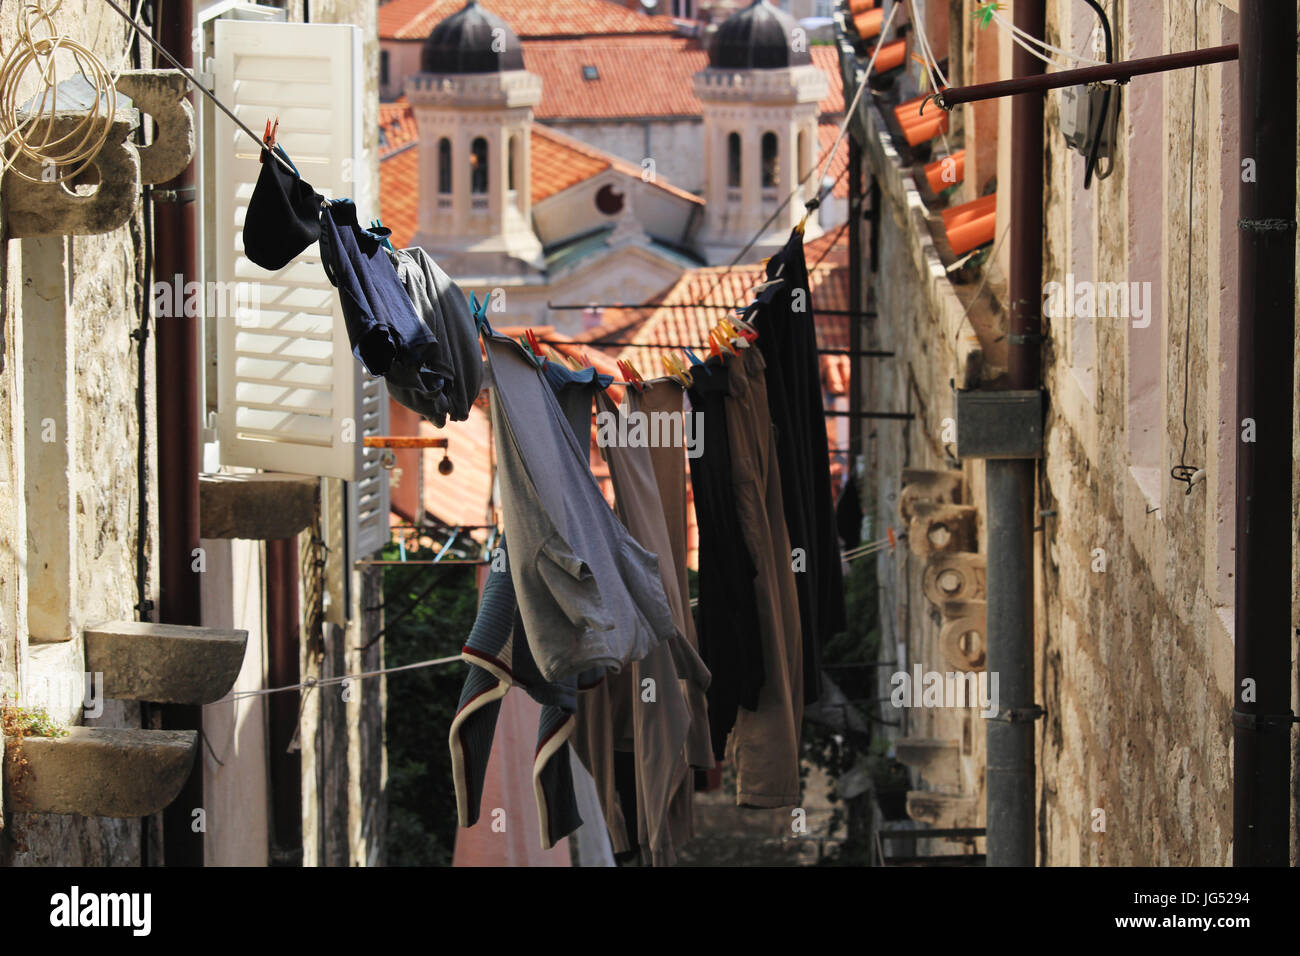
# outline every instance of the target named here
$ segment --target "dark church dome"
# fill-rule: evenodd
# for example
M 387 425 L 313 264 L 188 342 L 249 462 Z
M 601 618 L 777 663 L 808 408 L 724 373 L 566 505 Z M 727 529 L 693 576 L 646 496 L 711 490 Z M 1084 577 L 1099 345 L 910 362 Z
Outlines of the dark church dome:
M 765 0 L 756 0 L 751 5 L 735 13 L 719 26 L 710 50 L 710 67 L 722 69 L 773 69 L 808 64 L 812 61 L 805 40 L 800 51 L 792 51 L 792 33 L 800 27 L 794 18 Z
M 445 74 L 487 73 L 524 69 L 521 42 L 504 20 L 492 13 L 475 0 L 471 0 L 463 8 L 438 24 L 424 42 L 421 53 L 421 71 L 426 73 Z

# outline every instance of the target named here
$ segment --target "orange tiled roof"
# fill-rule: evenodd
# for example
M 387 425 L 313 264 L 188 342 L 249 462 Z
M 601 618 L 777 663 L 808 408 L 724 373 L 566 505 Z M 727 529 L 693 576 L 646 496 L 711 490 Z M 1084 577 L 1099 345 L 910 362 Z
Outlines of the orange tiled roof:
M 656 34 L 673 33 L 676 29 L 670 19 L 645 16 L 604 0 L 486 0 L 484 7 L 507 22 L 520 38 L 622 34 Z M 378 9 L 378 34 L 381 40 L 424 40 L 437 24 L 462 8 L 465 0 L 392 0 Z
M 644 35 L 596 39 L 529 41 L 523 43 L 525 67 L 542 79 L 542 99 L 534 111 L 536 119 L 608 119 L 701 116 L 703 108 L 694 91 L 693 76 L 708 65 L 707 54 L 696 40 L 672 35 Z M 833 46 L 812 46 L 812 62 L 828 76 L 828 94 L 818 106 L 822 114 L 842 114 L 845 108 L 837 55 Z M 585 79 L 583 67 L 595 67 L 597 79 Z
M 383 224 L 392 230 L 391 242 L 398 248 L 407 247 L 418 228 L 419 166 L 415 125 L 409 105 L 403 99 L 380 107 L 381 144 L 380 151 L 380 207 Z M 534 204 L 610 168 L 639 177 L 641 168 L 535 122 L 531 128 L 530 196 Z M 659 178 L 654 185 L 689 202 L 700 204 L 702 199 Z
M 730 308 L 720 307 L 728 303 L 740 304 L 749 301 L 751 289 L 764 280 L 764 265 L 747 263 L 728 271 L 725 266 L 707 267 L 688 270 L 662 298 L 663 307 L 652 310 L 629 340 L 639 346 L 662 346 L 657 348 L 627 347 L 617 357 L 634 362 L 645 378 L 663 375 L 661 356 L 676 351 L 675 346 L 705 343 L 710 328 L 731 314 Z M 828 255 L 809 275 L 814 314 L 820 309 L 843 311 L 848 309 L 849 273 L 846 264 Z M 823 348 L 848 348 L 848 321 L 847 316 L 822 314 L 815 319 L 819 346 Z M 804 253 L 810 265 L 817 260 L 826 244 L 845 241 L 842 235 L 827 239 L 821 248 L 811 243 Z M 706 357 L 697 349 L 700 358 Z
M 418 129 L 412 110 L 404 96 L 393 102 L 379 104 L 379 155 L 381 161 L 403 148 L 418 141 Z
M 534 113 L 540 120 L 575 117 L 609 119 L 628 117 L 700 116 L 703 109 L 693 90 L 693 74 L 707 67 L 707 54 L 691 39 L 665 36 L 661 37 L 536 42 L 524 44 L 525 68 L 542 78 L 542 98 Z M 599 78 L 591 80 L 584 79 L 583 67 L 595 66 Z
M 400 249 L 409 246 L 418 226 L 419 175 L 418 150 L 412 146 L 381 160 L 380 166 L 380 214 L 384 225 L 392 231 L 390 241 L 394 247 Z
M 826 175 L 835 180 L 833 195 L 837 198 L 846 198 L 849 193 L 849 180 L 847 175 L 841 176 L 848 167 L 849 143 L 846 135 L 826 171 Z M 839 120 L 829 122 L 822 122 L 818 128 L 819 149 L 818 156 L 819 162 L 825 162 L 826 153 L 833 145 L 839 133 Z
M 599 172 L 612 168 L 627 175 L 640 178 L 642 171 L 640 166 L 601 150 L 549 127 L 534 123 L 532 127 L 532 201 L 537 202 Z M 682 199 L 697 204 L 704 204 L 701 198 L 668 182 L 661 177 L 655 177 L 654 185 Z M 543 168 L 539 171 L 537 159 L 539 149 L 548 156 Z M 578 170 L 590 170 L 579 177 Z

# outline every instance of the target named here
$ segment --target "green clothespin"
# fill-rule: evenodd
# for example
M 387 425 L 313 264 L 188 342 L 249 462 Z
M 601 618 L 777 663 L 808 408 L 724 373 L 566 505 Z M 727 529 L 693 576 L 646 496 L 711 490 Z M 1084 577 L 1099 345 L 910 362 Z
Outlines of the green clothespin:
M 979 26 L 982 28 L 986 27 L 992 22 L 994 14 L 1003 7 L 1001 4 L 996 2 L 989 2 L 981 5 L 972 12 L 972 18 L 980 21 Z

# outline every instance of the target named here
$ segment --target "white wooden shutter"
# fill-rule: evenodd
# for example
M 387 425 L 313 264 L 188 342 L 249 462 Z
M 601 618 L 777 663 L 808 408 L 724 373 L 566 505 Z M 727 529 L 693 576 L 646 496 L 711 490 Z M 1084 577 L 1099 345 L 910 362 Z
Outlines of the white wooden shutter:
M 335 477 L 355 483 L 355 554 L 365 554 L 387 541 L 388 484 L 377 451 L 363 449 L 363 436 L 387 433 L 387 396 L 381 380 L 370 376 L 351 353 L 336 290 L 327 282 L 315 244 L 277 273 L 267 272 L 244 257 L 242 223 L 260 169 L 258 145 L 220 112 L 214 118 L 213 196 L 215 280 L 227 283 L 256 283 L 256 308 L 218 317 L 218 433 L 223 464 Z M 325 197 L 353 197 L 363 218 L 375 214 L 369 186 L 372 175 L 362 138 L 362 95 L 365 85 L 360 29 L 351 25 L 256 22 L 221 19 L 214 23 L 214 92 L 260 135 L 268 117 L 280 117 L 278 137 L 306 181 Z

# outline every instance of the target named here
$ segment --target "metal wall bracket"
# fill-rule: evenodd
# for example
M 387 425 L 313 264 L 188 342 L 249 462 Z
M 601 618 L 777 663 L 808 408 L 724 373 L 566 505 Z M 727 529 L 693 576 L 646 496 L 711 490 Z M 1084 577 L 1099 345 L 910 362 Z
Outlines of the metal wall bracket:
M 1034 459 L 1042 457 L 1044 406 L 1043 392 L 1039 390 L 955 390 L 956 450 L 958 458 L 1010 459 Z

